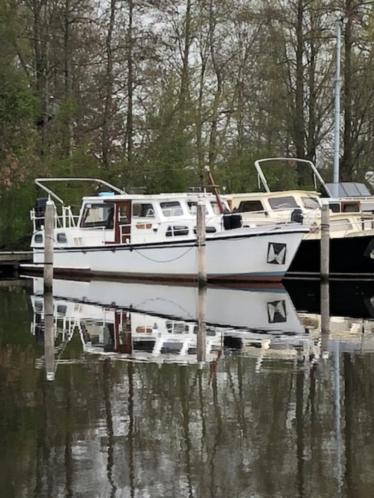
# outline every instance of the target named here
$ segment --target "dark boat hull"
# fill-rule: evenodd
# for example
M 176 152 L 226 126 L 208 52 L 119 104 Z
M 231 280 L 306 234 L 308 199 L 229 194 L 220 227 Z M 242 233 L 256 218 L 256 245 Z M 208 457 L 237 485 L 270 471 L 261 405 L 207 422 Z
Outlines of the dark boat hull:
M 371 234 L 367 236 L 336 238 L 330 240 L 330 276 L 358 277 L 367 278 L 374 278 L 374 238 Z M 318 276 L 320 273 L 320 239 L 304 240 L 301 243 L 287 274 L 289 276 Z

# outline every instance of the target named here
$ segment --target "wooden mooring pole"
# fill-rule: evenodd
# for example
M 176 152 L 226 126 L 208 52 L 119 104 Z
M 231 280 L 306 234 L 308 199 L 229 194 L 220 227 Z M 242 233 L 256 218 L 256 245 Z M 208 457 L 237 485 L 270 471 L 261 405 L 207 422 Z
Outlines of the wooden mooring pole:
M 329 212 L 329 204 L 323 204 L 321 212 L 321 240 L 320 245 L 321 249 L 320 258 L 321 265 L 320 266 L 320 270 L 321 280 L 325 281 L 329 278 L 330 268 L 330 225 L 329 223 L 330 219 Z
M 204 201 L 198 201 L 197 206 L 197 213 L 196 211 L 197 218 L 196 222 L 197 244 L 197 250 L 198 276 L 197 274 L 199 288 L 207 285 L 206 253 L 206 239 L 205 216 L 205 211 L 206 209 Z
M 54 241 L 55 212 L 55 206 L 54 202 L 49 199 L 46 204 L 45 214 L 44 233 L 44 270 L 43 274 L 44 280 L 44 292 L 47 293 L 52 292 L 53 280 L 53 263 Z

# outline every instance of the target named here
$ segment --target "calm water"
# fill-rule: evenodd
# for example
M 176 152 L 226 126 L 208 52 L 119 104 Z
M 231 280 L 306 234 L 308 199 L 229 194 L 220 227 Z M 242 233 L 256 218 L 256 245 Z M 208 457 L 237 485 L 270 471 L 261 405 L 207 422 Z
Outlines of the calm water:
M 47 320 L 43 313 L 48 305 L 40 295 L 41 283 L 35 280 L 33 288 L 0 288 L 0 496 L 5 497 L 252 497 L 340 497 L 368 498 L 374 495 L 374 324 L 371 320 L 372 286 L 343 289 L 341 300 L 332 295 L 331 312 L 346 305 L 348 319 L 336 317 L 330 320 L 330 334 L 320 339 L 319 295 L 315 287 L 291 285 L 290 297 L 284 289 L 208 290 L 204 311 L 207 324 L 202 348 L 197 323 L 196 292 L 190 289 L 98 283 L 59 282 L 55 286 L 53 337 L 55 341 L 52 356 L 44 337 Z

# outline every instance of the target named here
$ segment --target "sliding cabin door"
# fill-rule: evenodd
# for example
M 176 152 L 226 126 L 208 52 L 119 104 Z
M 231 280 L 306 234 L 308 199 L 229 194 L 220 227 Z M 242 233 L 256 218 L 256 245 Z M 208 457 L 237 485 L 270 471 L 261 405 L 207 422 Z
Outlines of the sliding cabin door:
M 115 242 L 121 244 L 129 243 L 131 240 L 131 203 L 130 199 L 125 201 L 119 201 L 115 203 Z

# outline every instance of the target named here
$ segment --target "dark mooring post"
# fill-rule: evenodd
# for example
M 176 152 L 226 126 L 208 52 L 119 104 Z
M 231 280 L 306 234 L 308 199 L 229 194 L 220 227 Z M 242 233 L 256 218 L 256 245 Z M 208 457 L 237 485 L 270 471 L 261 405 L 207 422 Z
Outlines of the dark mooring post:
M 44 233 L 44 274 L 43 272 L 44 280 L 44 293 L 52 292 L 53 278 L 53 263 L 54 241 L 55 210 L 55 206 L 54 202 L 49 199 L 46 204 L 45 216 Z
M 320 244 L 321 250 L 320 258 L 321 262 L 320 272 L 321 276 L 321 280 L 325 281 L 329 278 L 330 262 L 330 241 L 329 208 L 329 204 L 323 204 L 321 212 L 321 240 Z
M 197 206 L 197 218 L 196 222 L 197 244 L 197 254 L 198 272 L 198 276 L 197 274 L 199 288 L 207 285 L 206 255 L 206 242 L 205 213 L 205 201 L 198 201 Z

